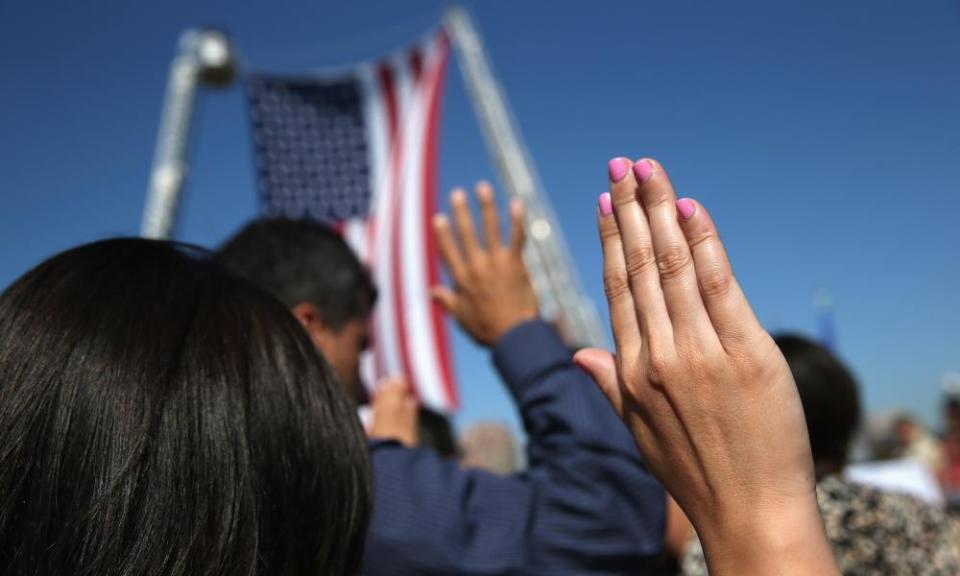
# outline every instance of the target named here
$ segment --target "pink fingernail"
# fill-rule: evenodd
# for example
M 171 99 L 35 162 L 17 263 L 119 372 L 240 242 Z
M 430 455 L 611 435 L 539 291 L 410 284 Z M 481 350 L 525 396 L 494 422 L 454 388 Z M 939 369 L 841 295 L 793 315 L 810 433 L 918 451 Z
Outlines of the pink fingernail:
M 623 158 L 613 158 L 608 163 L 608 171 L 609 177 L 612 182 L 619 182 L 627 175 L 628 169 L 629 161 Z
M 684 197 L 676 202 L 676 208 L 682 219 L 686 220 L 692 217 L 696 210 L 696 205 L 694 201 Z
M 639 183 L 644 183 L 650 179 L 653 171 L 653 167 L 650 161 L 646 159 L 642 159 L 633 164 L 633 172 Z
M 612 214 L 612 205 L 611 196 L 609 192 L 604 192 L 599 196 L 598 203 L 601 215 L 604 216 L 608 216 Z

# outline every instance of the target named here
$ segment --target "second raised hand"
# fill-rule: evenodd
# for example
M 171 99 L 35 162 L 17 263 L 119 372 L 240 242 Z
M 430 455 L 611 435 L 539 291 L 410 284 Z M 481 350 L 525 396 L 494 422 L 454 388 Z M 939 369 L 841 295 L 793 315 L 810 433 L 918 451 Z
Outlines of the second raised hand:
M 452 279 L 453 289 L 438 285 L 432 289 L 432 295 L 445 311 L 455 317 L 463 329 L 477 342 L 490 347 L 516 325 L 539 316 L 537 299 L 521 254 L 524 242 L 523 207 L 519 200 L 510 204 L 510 230 L 506 244 L 501 238 L 499 216 L 494 191 L 489 184 L 481 183 L 476 186 L 476 195 L 480 208 L 484 239 L 478 237 L 466 193 L 458 188 L 449 197 L 456 234 L 447 216 L 440 213 L 433 218 L 439 253 Z

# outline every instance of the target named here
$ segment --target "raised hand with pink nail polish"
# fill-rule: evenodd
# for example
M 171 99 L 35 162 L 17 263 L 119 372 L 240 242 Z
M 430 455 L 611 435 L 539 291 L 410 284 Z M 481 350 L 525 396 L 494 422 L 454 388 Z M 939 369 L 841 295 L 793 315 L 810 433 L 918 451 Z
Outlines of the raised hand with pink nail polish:
M 710 574 L 834 574 L 838 573 L 825 537 L 816 502 L 813 464 L 802 406 L 790 371 L 780 351 L 759 323 L 735 278 L 714 224 L 704 208 L 691 199 L 678 200 L 663 167 L 649 158 L 634 162 L 616 157 L 608 165 L 610 191 L 598 200 L 598 220 L 604 260 L 604 281 L 617 355 L 598 349 L 581 350 L 574 360 L 592 376 L 633 435 L 649 466 L 687 513 L 703 542 Z

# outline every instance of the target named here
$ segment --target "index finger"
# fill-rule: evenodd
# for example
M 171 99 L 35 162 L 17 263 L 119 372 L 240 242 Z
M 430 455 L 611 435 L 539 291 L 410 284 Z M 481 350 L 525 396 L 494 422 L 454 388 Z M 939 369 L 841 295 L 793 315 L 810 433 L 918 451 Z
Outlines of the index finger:
M 635 310 L 635 303 L 631 293 L 619 230 L 613 211 L 610 194 L 606 191 L 598 198 L 598 226 L 603 256 L 603 280 L 605 293 L 609 308 L 611 328 L 617 353 L 622 357 L 634 357 L 639 352 L 642 340 Z

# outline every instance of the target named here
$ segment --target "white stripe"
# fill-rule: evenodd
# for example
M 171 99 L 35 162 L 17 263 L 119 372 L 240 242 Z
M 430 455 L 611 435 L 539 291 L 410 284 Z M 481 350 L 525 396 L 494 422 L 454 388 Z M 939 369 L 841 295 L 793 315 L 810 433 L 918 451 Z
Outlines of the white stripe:
M 370 250 L 368 244 L 368 233 L 369 221 L 365 218 L 354 218 L 344 222 L 343 236 L 345 240 L 364 263 L 369 262 Z M 372 395 L 375 385 L 378 380 L 375 370 L 374 360 L 372 352 L 368 350 L 362 353 L 360 359 L 360 377 L 368 392 Z
M 425 196 L 423 166 L 432 93 L 431 86 L 436 83 L 439 70 L 437 39 L 422 49 L 422 76 L 417 86 L 413 85 L 408 53 L 396 56 L 391 60 L 398 115 L 398 137 L 403 140 L 397 190 L 391 188 L 395 150 L 390 147 L 386 94 L 382 92 L 377 67 L 365 66 L 360 75 L 365 98 L 364 107 L 370 162 L 371 201 L 372 213 L 370 225 L 376 227 L 376 237 L 372 246 L 352 223 L 348 223 L 344 232 L 349 241 L 369 261 L 372 257 L 372 275 L 380 290 L 380 297 L 373 315 L 375 342 L 384 364 L 383 373 L 375 373 L 372 358 L 366 357 L 361 361 L 364 378 L 371 385 L 380 377 L 402 373 L 403 368 L 400 334 L 405 334 L 409 356 L 411 376 L 423 404 L 445 411 L 452 407 L 452 400 L 446 392 L 439 357 L 439 339 L 444 335 L 435 333 L 427 282 L 427 260 L 423 207 Z M 405 326 L 397 326 L 397 307 L 401 304 L 394 299 L 393 270 L 399 263 L 392 259 L 393 217 L 400 210 L 399 224 L 400 252 L 403 266 L 399 288 L 403 295 Z
M 393 214 L 397 208 L 398 190 L 391 187 L 392 173 L 396 150 L 388 143 L 385 161 L 381 164 L 383 171 L 374 212 L 374 224 L 376 228 L 376 239 L 374 247 L 375 260 L 373 272 L 380 291 L 380 297 L 375 315 L 377 344 L 384 361 L 384 372 L 380 377 L 403 374 L 402 354 L 396 317 L 396 311 L 398 304 L 394 299 L 392 275 L 394 263 L 391 257 L 391 242 L 393 226 Z M 404 103 L 408 100 L 411 87 L 411 81 L 409 69 L 404 62 L 398 61 L 392 65 L 394 76 L 394 91 L 398 106 L 398 137 L 402 137 Z M 388 134 L 389 127 L 386 106 L 386 94 L 379 94 L 378 100 L 383 114 L 384 135 Z
M 404 115 L 406 127 L 404 133 L 404 188 L 401 223 L 401 238 L 404 261 L 403 287 L 406 318 L 405 332 L 410 356 L 411 370 L 422 404 L 435 409 L 448 411 L 451 403 L 444 388 L 440 368 L 437 337 L 433 329 L 431 303 L 427 284 L 427 251 L 424 229 L 423 205 L 425 201 L 425 175 L 423 171 L 427 141 L 428 113 L 431 102 L 431 86 L 438 75 L 436 46 L 431 45 L 423 54 L 423 66 L 421 78 L 414 97 Z
M 365 219 L 357 218 L 352 218 L 343 222 L 343 238 L 352 249 L 361 261 L 366 262 L 368 259 L 368 248 L 366 238 L 366 226 Z
M 388 138 L 383 97 L 381 93 L 376 64 L 367 64 L 360 67 L 358 76 L 363 98 L 364 120 L 368 150 L 368 159 L 370 202 L 370 211 L 365 228 L 363 260 L 370 266 L 376 247 L 369 244 L 369 231 L 377 225 L 372 215 L 383 192 L 387 153 L 387 142 Z M 362 354 L 360 361 L 360 371 L 361 377 L 369 393 L 373 394 L 377 383 L 385 375 L 378 371 L 374 356 L 376 348 L 384 345 L 380 340 L 377 327 L 378 323 L 377 314 L 379 304 L 371 315 L 370 323 L 373 340 L 373 348 Z M 379 284 L 374 270 L 371 266 L 371 276 L 374 283 Z
M 368 164 L 369 170 L 369 183 L 371 194 L 371 208 L 375 208 L 386 184 L 386 179 L 389 175 L 387 162 L 388 152 L 388 138 L 387 113 L 385 109 L 385 96 L 381 93 L 378 75 L 378 67 L 374 65 L 364 65 L 360 71 L 360 84 L 363 91 L 364 103 L 364 117 L 369 158 Z
M 427 202 L 426 193 L 426 178 L 431 178 L 433 174 L 421 174 L 421 204 L 416 212 L 419 222 L 416 229 L 423 242 L 420 252 L 422 262 L 420 268 L 416 273 L 420 286 L 424 289 L 422 315 L 423 334 L 426 339 L 426 348 L 424 353 L 425 365 L 430 372 L 429 378 L 425 381 L 433 390 L 439 400 L 435 406 L 437 409 L 448 412 L 454 408 L 454 399 L 448 392 L 440 356 L 442 347 L 440 341 L 446 337 L 446 332 L 436 332 L 433 320 L 434 307 L 429 296 L 428 290 L 430 258 L 435 258 L 436 254 L 428 254 L 426 234 L 432 234 L 432 228 L 425 226 L 423 204 Z M 421 123 L 422 138 L 421 153 L 426 156 L 430 128 L 430 112 L 435 99 L 439 97 L 442 66 L 440 49 L 442 40 L 438 35 L 434 35 L 426 49 L 424 87 L 423 117 Z M 421 160 L 418 165 L 422 172 L 424 164 Z
M 423 264 L 419 272 L 421 285 L 425 290 L 422 312 L 426 334 L 429 339 L 427 349 L 428 364 L 433 376 L 432 380 L 439 398 L 443 401 L 437 404 L 438 409 L 449 412 L 454 408 L 454 399 L 448 391 L 445 373 L 442 368 L 441 353 L 446 335 L 444 331 L 437 332 L 434 322 L 434 314 L 435 308 L 429 296 L 429 268 L 433 263 L 429 260 L 437 256 L 427 252 L 427 239 L 424 235 L 423 258 Z M 424 85 L 427 89 L 423 110 L 422 128 L 424 136 L 422 149 L 426 155 L 430 137 L 430 112 L 440 94 L 440 83 L 442 79 L 441 40 L 439 36 L 435 35 L 428 50 L 430 66 L 426 69 L 430 72 Z M 431 218 L 433 215 L 426 215 L 422 206 L 417 212 L 421 220 L 419 228 L 421 235 L 432 234 L 432 227 L 423 222 L 423 218 Z M 426 183 L 424 179 L 422 202 L 426 203 Z M 425 174 L 422 178 L 432 178 L 434 174 Z M 421 161 L 420 166 L 425 166 Z

